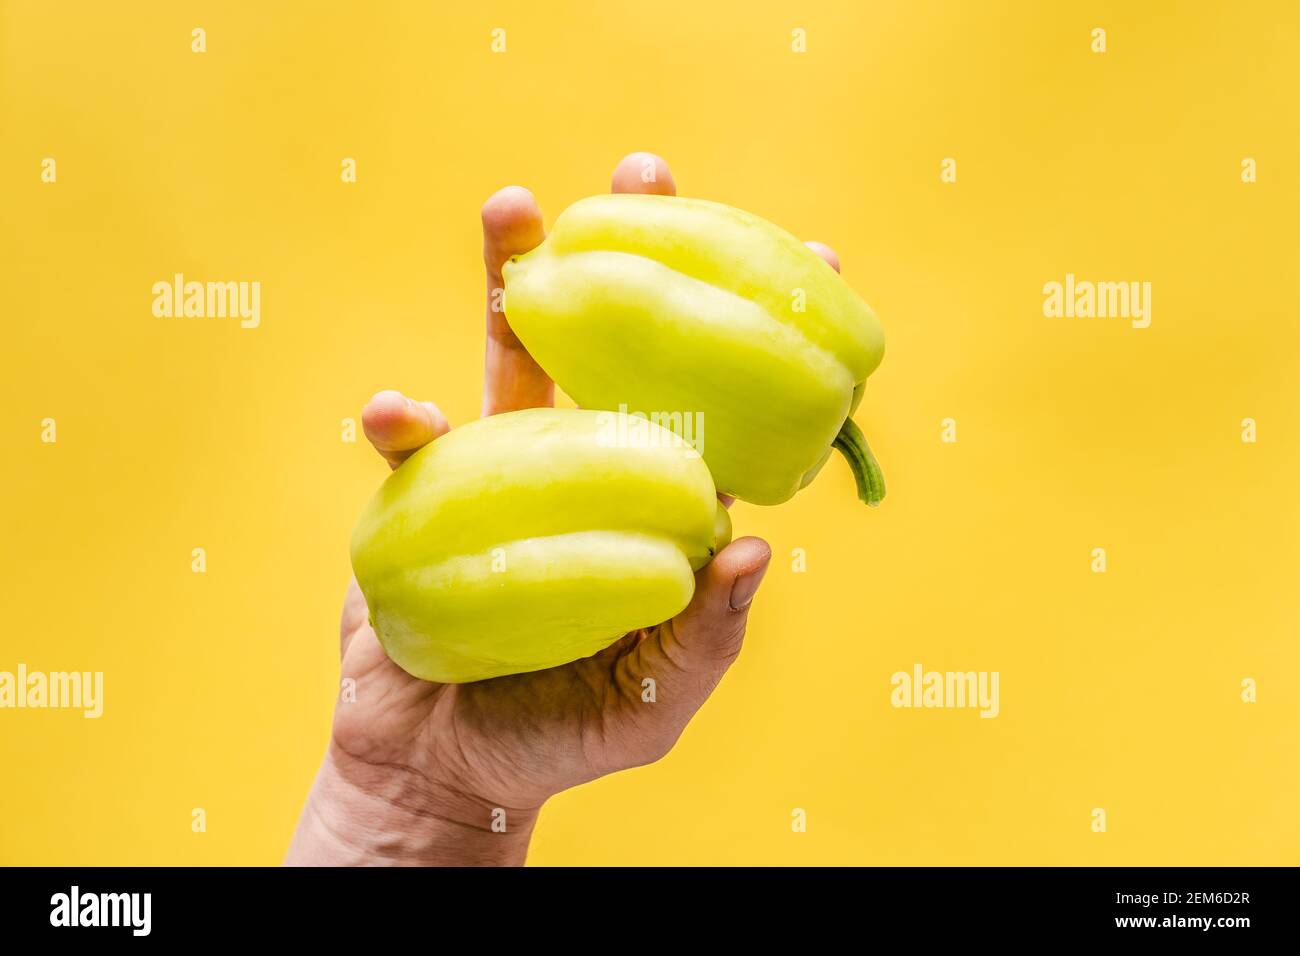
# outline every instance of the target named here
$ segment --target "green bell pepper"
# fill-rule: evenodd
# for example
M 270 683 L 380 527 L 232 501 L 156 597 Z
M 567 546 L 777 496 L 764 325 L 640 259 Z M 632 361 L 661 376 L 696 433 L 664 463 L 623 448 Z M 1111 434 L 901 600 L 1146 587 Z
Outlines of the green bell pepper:
M 673 197 L 619 194 L 584 199 L 566 209 L 542 245 L 505 263 L 505 311 L 511 327 L 544 370 L 582 407 L 638 411 L 674 424 L 698 414 L 706 432 L 699 446 L 719 490 L 757 504 L 780 504 L 809 483 L 836 447 L 849 459 L 862 500 L 875 506 L 885 494 L 882 474 L 852 416 L 866 381 L 883 357 L 883 330 L 871 309 L 827 263 L 793 236 L 754 215 L 718 203 Z
M 670 619 L 688 605 L 694 590 L 694 573 L 731 540 L 730 518 L 717 499 L 712 477 L 696 451 L 659 425 L 596 410 L 531 409 L 488 417 L 451 431 L 415 453 L 386 479 L 354 527 L 351 550 L 353 569 L 369 608 L 371 622 L 389 656 L 410 674 L 428 680 L 457 683 L 552 667 L 596 653 L 625 633 Z

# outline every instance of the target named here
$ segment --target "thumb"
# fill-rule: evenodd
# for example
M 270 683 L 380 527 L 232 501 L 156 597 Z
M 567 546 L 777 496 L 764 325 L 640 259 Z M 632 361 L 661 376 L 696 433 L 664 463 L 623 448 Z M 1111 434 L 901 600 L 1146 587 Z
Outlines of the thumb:
M 657 663 L 670 665 L 671 675 L 662 675 L 671 682 L 679 682 L 692 690 L 692 710 L 702 703 L 740 652 L 745 631 L 749 607 L 767 568 L 771 555 L 770 547 L 761 538 L 745 537 L 733 542 L 696 574 L 696 589 L 690 604 L 676 618 L 659 628 L 655 640 L 642 645 L 641 654 L 659 659 Z

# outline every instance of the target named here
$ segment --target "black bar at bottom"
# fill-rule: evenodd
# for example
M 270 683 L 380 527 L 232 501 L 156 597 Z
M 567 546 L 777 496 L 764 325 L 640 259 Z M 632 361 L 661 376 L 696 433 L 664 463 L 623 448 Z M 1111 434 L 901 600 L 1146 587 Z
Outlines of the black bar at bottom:
M 220 868 L 0 868 L 0 924 L 6 939 L 77 935 L 79 943 L 154 939 L 210 943 L 277 940 L 339 944 L 348 940 L 391 947 L 411 936 L 437 943 L 443 930 L 493 943 L 514 932 L 541 941 L 613 945 L 621 932 L 648 945 L 668 945 L 675 928 L 739 937 L 776 931 L 847 931 L 864 940 L 901 933 L 928 942 L 947 939 L 991 941 L 1105 936 L 1174 944 L 1200 937 L 1222 943 L 1295 933 L 1291 922 L 1293 870 L 1205 868 L 735 869 L 305 870 Z

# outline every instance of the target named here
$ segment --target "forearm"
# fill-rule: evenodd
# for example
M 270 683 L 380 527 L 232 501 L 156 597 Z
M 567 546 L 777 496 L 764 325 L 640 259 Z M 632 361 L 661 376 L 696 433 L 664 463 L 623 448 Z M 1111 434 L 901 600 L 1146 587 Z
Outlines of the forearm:
M 285 861 L 290 866 L 406 865 L 417 866 L 519 866 L 523 864 L 538 811 L 490 807 L 470 797 L 433 787 L 406 768 L 367 765 L 331 747 L 313 784 Z

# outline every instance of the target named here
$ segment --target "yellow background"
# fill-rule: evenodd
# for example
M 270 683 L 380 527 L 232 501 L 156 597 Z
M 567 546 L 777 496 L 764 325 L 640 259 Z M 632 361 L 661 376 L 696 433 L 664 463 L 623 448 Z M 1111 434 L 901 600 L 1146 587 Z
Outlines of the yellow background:
M 337 684 L 337 625 L 351 523 L 386 468 L 364 442 L 341 442 L 340 422 L 384 386 L 436 400 L 455 424 L 479 413 L 483 294 L 478 207 L 500 185 L 532 187 L 550 221 L 569 202 L 602 189 L 621 155 L 644 148 L 668 158 L 682 193 L 740 205 L 839 250 L 846 276 L 882 317 L 889 347 L 857 416 L 885 468 L 891 493 L 880 510 L 862 508 L 838 458 L 792 503 L 734 508 L 736 531 L 767 537 L 776 556 L 754 609 L 745 653 L 668 759 L 555 797 L 543 810 L 530 861 L 541 864 L 1235 864 L 1300 862 L 1300 667 L 1297 250 L 1300 16 L 1294 4 L 1090 3 L 489 3 L 0 3 L 0 274 L 4 283 L 1 669 L 104 670 L 106 713 L 0 710 L 0 863 L 267 863 L 280 861 L 326 741 Z M 891 708 L 889 675 L 920 662 L 928 669 L 1000 671 L 1001 716 Z M 263 323 L 153 318 L 151 285 L 179 271 L 194 280 L 260 280 Z M 1070 272 L 1082 279 L 1152 282 L 1153 324 L 1044 318 L 1042 286 Z M 340 183 L 341 158 L 357 158 L 359 183 Z M 191 548 L 207 548 L 208 573 L 191 573 Z M 958 183 L 940 183 L 942 158 L 957 159 Z M 1107 548 L 1108 573 L 1090 572 L 1092 548 Z M 1257 159 L 1258 183 L 1241 183 L 1241 158 Z M 1244 677 L 1259 681 L 1258 704 L 1239 699 Z M 57 159 L 57 184 L 40 182 L 42 158 Z M 1258 420 L 1258 443 L 1240 441 L 1242 418 Z M 57 419 L 58 443 L 40 443 L 44 417 Z M 1108 52 L 1090 52 L 1092 28 L 1107 29 Z M 193 807 L 207 809 L 208 832 L 190 832 Z M 1092 808 L 1108 811 L 1108 833 L 1090 831 Z M 958 443 L 939 441 L 943 418 L 957 420 Z M 191 53 L 192 28 L 206 28 L 208 52 Z M 491 53 L 491 28 L 506 28 L 507 52 Z M 808 811 L 808 832 L 791 832 L 793 807 Z M 807 30 L 807 53 L 791 52 L 793 28 Z M 791 572 L 792 549 L 806 549 L 807 573 Z

